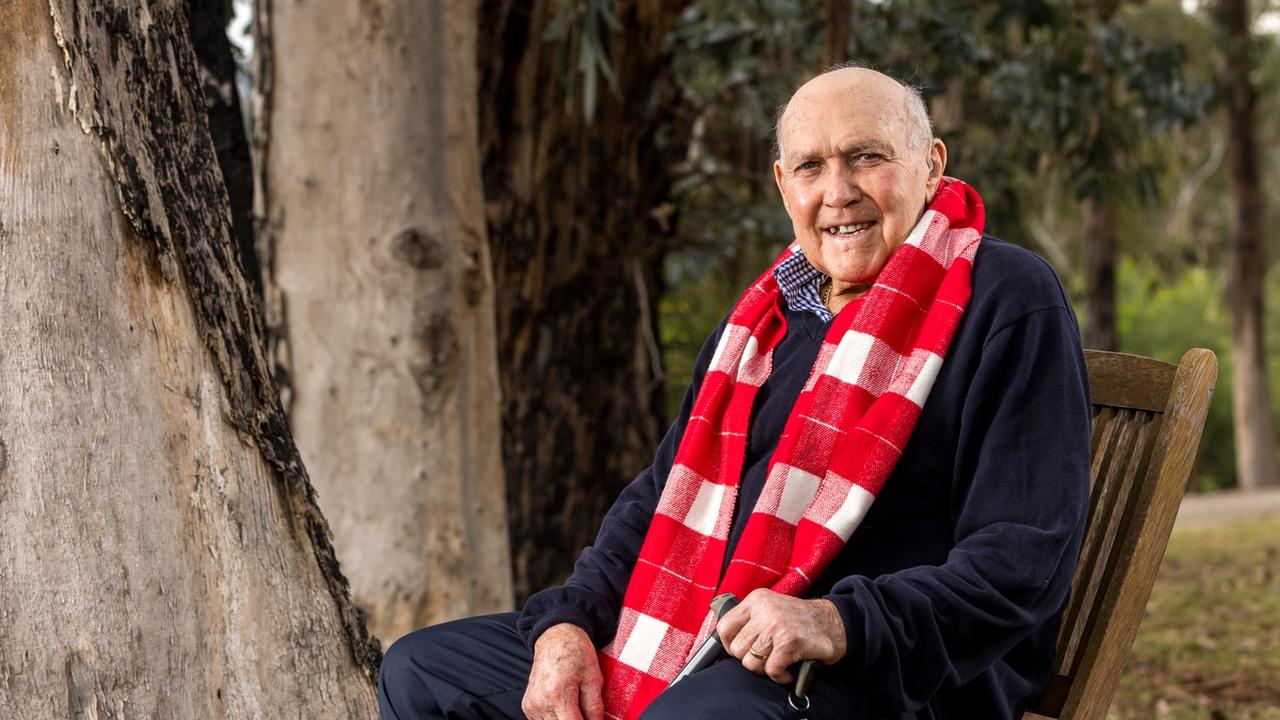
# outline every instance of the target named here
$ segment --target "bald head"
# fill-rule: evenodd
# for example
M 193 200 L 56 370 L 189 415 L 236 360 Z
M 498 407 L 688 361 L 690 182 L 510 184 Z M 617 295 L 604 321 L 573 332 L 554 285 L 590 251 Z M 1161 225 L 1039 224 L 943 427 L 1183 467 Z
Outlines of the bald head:
M 933 137 L 932 126 L 924 100 L 918 89 L 902 83 L 878 71 L 860 67 L 840 67 L 822 73 L 803 84 L 777 113 L 775 125 L 775 142 L 780 160 L 784 153 L 784 130 L 795 115 L 819 112 L 831 103 L 850 102 L 871 102 L 895 111 L 884 114 L 887 121 L 900 123 L 912 150 L 923 148 Z
M 796 91 L 780 118 L 778 133 L 780 156 L 774 164 L 775 179 L 801 249 L 811 265 L 830 277 L 832 298 L 873 280 L 916 225 L 941 182 L 946 165 L 946 145 L 932 136 L 919 94 L 881 73 L 861 68 L 844 68 L 819 75 Z

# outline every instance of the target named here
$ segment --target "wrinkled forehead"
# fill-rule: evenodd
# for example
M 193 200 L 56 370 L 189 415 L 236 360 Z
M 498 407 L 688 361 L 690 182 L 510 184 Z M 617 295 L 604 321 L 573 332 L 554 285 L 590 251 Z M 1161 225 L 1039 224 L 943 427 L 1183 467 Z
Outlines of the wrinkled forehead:
M 779 121 L 778 134 L 780 149 L 788 155 L 801 151 L 810 152 L 822 149 L 845 149 L 872 143 L 886 145 L 895 150 L 905 150 L 910 143 L 912 124 L 908 103 L 907 90 L 894 80 L 878 72 L 862 69 L 848 69 L 821 75 L 802 86 L 792 97 Z
M 896 101 L 889 106 L 851 102 L 816 104 L 805 104 L 792 108 L 782 119 L 779 136 L 780 150 L 786 157 L 874 151 L 892 155 L 904 152 L 911 146 L 910 122 Z

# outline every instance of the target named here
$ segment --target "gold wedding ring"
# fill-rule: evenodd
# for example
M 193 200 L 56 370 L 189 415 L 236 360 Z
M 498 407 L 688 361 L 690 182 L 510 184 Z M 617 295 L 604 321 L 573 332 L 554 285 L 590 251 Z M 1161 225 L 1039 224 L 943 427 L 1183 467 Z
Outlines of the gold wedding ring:
M 748 648 L 748 654 L 763 662 L 767 660 L 768 656 L 768 653 L 762 653 L 758 652 L 752 648 Z

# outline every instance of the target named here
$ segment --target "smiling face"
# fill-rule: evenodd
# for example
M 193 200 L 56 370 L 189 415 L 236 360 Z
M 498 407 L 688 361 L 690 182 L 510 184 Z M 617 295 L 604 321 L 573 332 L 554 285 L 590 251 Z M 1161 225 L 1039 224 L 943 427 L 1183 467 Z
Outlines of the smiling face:
M 796 91 L 781 119 L 779 130 L 780 159 L 775 163 L 775 177 L 796 236 L 809 262 L 835 280 L 838 286 L 872 281 L 912 230 L 938 186 L 945 166 L 946 148 L 939 139 L 929 139 L 929 129 L 907 110 L 907 91 L 894 80 L 874 71 L 854 68 L 824 73 Z

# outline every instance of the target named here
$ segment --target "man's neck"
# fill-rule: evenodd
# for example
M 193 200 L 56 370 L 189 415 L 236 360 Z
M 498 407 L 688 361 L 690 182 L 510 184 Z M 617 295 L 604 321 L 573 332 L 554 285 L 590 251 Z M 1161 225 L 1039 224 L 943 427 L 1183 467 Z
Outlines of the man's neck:
M 825 305 L 834 316 L 849 303 L 865 294 L 872 286 L 873 282 L 848 283 L 832 278 L 829 281 L 830 288 L 825 297 Z

